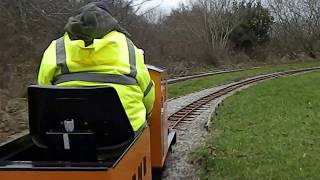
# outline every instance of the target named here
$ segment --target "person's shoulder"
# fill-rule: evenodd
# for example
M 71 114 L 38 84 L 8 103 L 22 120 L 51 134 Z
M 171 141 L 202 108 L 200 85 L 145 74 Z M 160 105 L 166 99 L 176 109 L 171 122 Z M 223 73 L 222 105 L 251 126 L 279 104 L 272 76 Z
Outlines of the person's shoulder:
M 111 37 L 126 38 L 126 35 L 124 33 L 114 30 L 110 32 L 103 37 L 103 39 L 105 39 Z

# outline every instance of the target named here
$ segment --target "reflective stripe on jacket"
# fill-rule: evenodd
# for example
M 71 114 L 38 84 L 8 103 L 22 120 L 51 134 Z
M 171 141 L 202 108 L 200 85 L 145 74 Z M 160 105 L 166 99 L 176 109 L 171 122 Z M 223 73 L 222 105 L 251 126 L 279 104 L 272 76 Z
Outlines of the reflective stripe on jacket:
M 45 85 L 70 86 L 110 86 L 116 89 L 125 110 L 132 126 L 135 132 L 145 123 L 146 118 L 146 114 L 150 114 L 152 110 L 155 96 L 154 88 L 154 84 L 150 77 L 148 70 L 144 63 L 144 58 L 143 51 L 139 49 L 123 34 L 117 31 L 113 31 L 100 39 L 95 39 L 92 45 L 86 47 L 83 40 L 70 40 L 67 33 L 61 38 L 52 42 L 45 52 L 41 64 L 38 76 L 38 85 Z

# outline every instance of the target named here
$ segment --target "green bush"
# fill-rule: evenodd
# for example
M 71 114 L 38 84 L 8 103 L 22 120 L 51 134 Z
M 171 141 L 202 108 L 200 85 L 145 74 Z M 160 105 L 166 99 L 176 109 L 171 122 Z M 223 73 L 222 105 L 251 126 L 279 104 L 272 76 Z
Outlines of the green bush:
M 232 32 L 229 39 L 235 50 L 249 50 L 258 45 L 263 45 L 269 42 L 271 35 L 270 30 L 271 32 L 271 27 L 273 23 L 273 18 L 268 9 L 262 6 L 260 1 L 252 1 L 248 2 L 244 1 L 240 2 L 239 3 L 235 1 L 233 5 L 233 12 L 244 18 L 239 23 L 239 25 Z

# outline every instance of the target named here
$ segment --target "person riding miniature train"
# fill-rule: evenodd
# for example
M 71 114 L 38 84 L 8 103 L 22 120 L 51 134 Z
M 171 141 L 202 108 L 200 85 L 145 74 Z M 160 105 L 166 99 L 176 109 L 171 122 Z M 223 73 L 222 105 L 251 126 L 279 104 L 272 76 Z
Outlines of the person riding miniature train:
M 129 33 L 121 27 L 108 8 L 105 1 L 96 2 L 90 3 L 80 9 L 80 13 L 74 17 L 70 17 L 65 27 L 65 32 L 64 36 L 52 42 L 45 52 L 43 56 L 38 75 L 38 84 L 45 86 L 49 85 L 74 87 L 85 86 L 111 86 L 116 90 L 132 127 L 135 132 L 139 130 L 146 122 L 147 117 L 151 114 L 155 97 L 154 84 L 150 77 L 148 70 L 144 62 L 144 54 L 143 50 L 137 48 L 129 38 Z

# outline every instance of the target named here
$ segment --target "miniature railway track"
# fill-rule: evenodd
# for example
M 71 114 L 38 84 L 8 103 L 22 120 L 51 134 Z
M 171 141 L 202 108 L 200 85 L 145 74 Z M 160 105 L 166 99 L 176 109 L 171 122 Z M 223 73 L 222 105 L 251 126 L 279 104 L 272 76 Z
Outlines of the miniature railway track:
M 254 67 L 252 68 L 246 69 L 242 69 L 226 70 L 220 70 L 212 72 L 203 73 L 195 75 L 186 76 L 182 77 L 178 77 L 171 79 L 167 80 L 168 85 L 169 84 L 173 84 L 184 81 L 193 79 L 200 78 L 208 76 L 223 74 L 225 74 L 244 71 L 258 69 L 261 67 Z
M 285 76 L 292 75 L 300 73 L 313 71 L 318 70 L 320 69 L 320 67 L 314 67 L 316 68 L 311 68 L 295 70 L 288 71 L 275 73 L 264 75 L 262 75 L 247 79 L 239 82 L 233 83 L 219 90 L 215 91 L 210 94 L 195 101 L 189 104 L 170 116 L 169 115 L 168 121 L 169 119 L 169 127 L 173 129 L 175 129 L 181 124 L 188 123 L 192 123 L 192 122 L 197 116 L 201 114 L 201 111 L 208 109 L 204 106 L 206 105 L 212 101 L 229 93 L 242 87 L 261 81 L 275 78 Z

